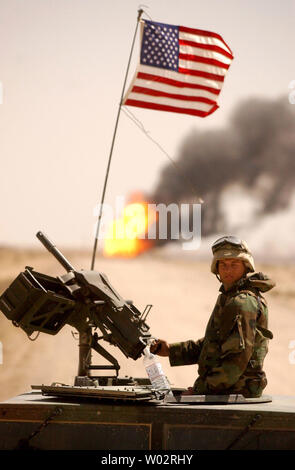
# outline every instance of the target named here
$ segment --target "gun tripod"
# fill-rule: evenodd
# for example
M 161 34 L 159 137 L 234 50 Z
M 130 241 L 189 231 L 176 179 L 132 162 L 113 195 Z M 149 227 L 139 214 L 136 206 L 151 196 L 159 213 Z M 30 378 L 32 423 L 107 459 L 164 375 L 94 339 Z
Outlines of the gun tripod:
M 75 377 L 74 386 L 94 386 L 97 384 L 100 386 L 123 385 L 150 385 L 150 382 L 148 378 L 135 378 L 126 376 L 123 378 L 118 377 L 120 366 L 117 360 L 106 350 L 99 344 L 99 340 L 104 338 L 103 336 L 99 337 L 97 333 L 92 334 L 92 327 L 90 326 L 84 331 L 79 333 L 79 356 L 78 375 Z M 92 365 L 92 349 L 96 351 L 101 356 L 105 358 L 110 364 L 106 365 Z M 114 371 L 114 375 L 92 375 L 90 371 Z

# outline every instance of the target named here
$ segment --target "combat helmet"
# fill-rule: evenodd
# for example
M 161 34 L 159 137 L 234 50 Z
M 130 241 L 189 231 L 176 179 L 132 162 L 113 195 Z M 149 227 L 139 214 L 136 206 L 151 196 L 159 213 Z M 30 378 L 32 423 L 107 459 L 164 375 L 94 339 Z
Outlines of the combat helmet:
M 212 246 L 213 258 L 211 266 L 211 272 L 216 275 L 218 274 L 218 269 L 217 264 L 219 260 L 227 258 L 237 258 L 242 260 L 247 268 L 247 272 L 255 272 L 254 260 L 246 242 L 234 236 L 223 236 L 214 242 Z

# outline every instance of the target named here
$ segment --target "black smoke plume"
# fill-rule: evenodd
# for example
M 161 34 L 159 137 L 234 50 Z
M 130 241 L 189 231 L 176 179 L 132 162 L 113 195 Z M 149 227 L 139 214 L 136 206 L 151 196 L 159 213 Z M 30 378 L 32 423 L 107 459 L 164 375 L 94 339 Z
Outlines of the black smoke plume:
M 182 142 L 176 162 L 179 169 L 178 171 L 170 164 L 163 168 L 160 178 L 153 193 L 150 197 L 154 202 L 168 204 L 172 203 L 197 202 L 199 198 L 203 199 L 202 212 L 202 235 L 204 236 L 223 231 L 227 228 L 223 209 L 221 205 L 222 196 L 227 189 L 236 183 L 260 201 L 260 208 L 259 217 L 287 208 L 295 186 L 295 107 L 290 104 L 287 97 L 275 100 L 252 98 L 238 104 L 231 116 L 228 126 L 222 130 L 212 130 L 204 132 L 193 130 Z

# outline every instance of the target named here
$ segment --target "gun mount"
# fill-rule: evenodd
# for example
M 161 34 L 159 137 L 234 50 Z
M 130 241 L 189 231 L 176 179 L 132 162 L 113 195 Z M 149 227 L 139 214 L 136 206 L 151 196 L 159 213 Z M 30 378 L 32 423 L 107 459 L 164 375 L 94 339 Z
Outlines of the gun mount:
M 42 332 L 48 334 L 55 335 L 67 324 L 75 328 L 79 334 L 79 360 L 78 373 L 75 379 L 75 385 L 80 386 L 94 385 L 94 379 L 101 385 L 120 385 L 128 383 L 128 379 L 119 379 L 118 374 L 120 367 L 118 361 L 98 343 L 103 340 L 118 347 L 126 357 L 130 357 L 135 360 L 141 356 L 150 336 L 149 327 L 146 323 L 146 318 L 152 306 L 148 304 L 142 313 L 129 301 L 124 300 L 113 287 L 105 274 L 95 271 L 76 271 L 63 255 L 43 233 L 39 231 L 36 235 L 41 242 L 66 270 L 66 274 L 55 278 L 38 272 L 28 266 L 17 277 L 0 297 L 0 309 L 4 314 L 14 325 L 23 329 L 29 337 L 35 332 Z M 92 349 L 108 361 L 110 365 L 91 365 L 91 353 Z M 115 375 L 92 376 L 90 372 L 95 370 L 106 371 L 115 371 Z M 97 327 L 101 333 L 99 337 L 96 331 Z

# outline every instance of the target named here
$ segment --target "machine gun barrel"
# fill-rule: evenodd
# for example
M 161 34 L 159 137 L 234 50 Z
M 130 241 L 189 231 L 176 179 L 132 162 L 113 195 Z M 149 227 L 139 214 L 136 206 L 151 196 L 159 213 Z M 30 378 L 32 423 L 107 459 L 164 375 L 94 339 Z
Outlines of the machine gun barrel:
M 38 231 L 36 235 L 36 236 L 39 240 L 44 246 L 57 260 L 65 269 L 67 272 L 74 271 L 74 268 L 58 249 L 56 247 L 48 238 L 43 232 L 39 231 Z
M 0 297 L 0 310 L 16 326 L 20 326 L 29 336 L 35 331 L 55 335 L 67 324 L 75 328 L 79 333 L 79 364 L 77 382 L 91 380 L 95 377 L 103 383 L 110 378 L 116 382 L 120 367 L 117 360 L 99 344 L 99 340 L 103 339 L 121 350 L 125 356 L 136 360 L 142 355 L 147 343 L 151 336 L 148 326 L 145 321 L 152 305 L 147 305 L 142 314 L 132 302 L 127 302 L 113 287 L 105 274 L 91 270 L 82 270 L 76 271 L 74 268 L 43 232 L 37 231 L 36 236 L 46 248 L 66 270 L 67 274 L 55 278 L 38 272 L 28 266 L 18 276 Z M 91 352 L 92 348 L 112 365 L 104 366 L 91 366 Z M 90 376 L 90 370 L 114 369 L 116 376 Z M 92 332 L 92 328 L 99 328 L 103 335 L 99 338 L 97 334 Z

